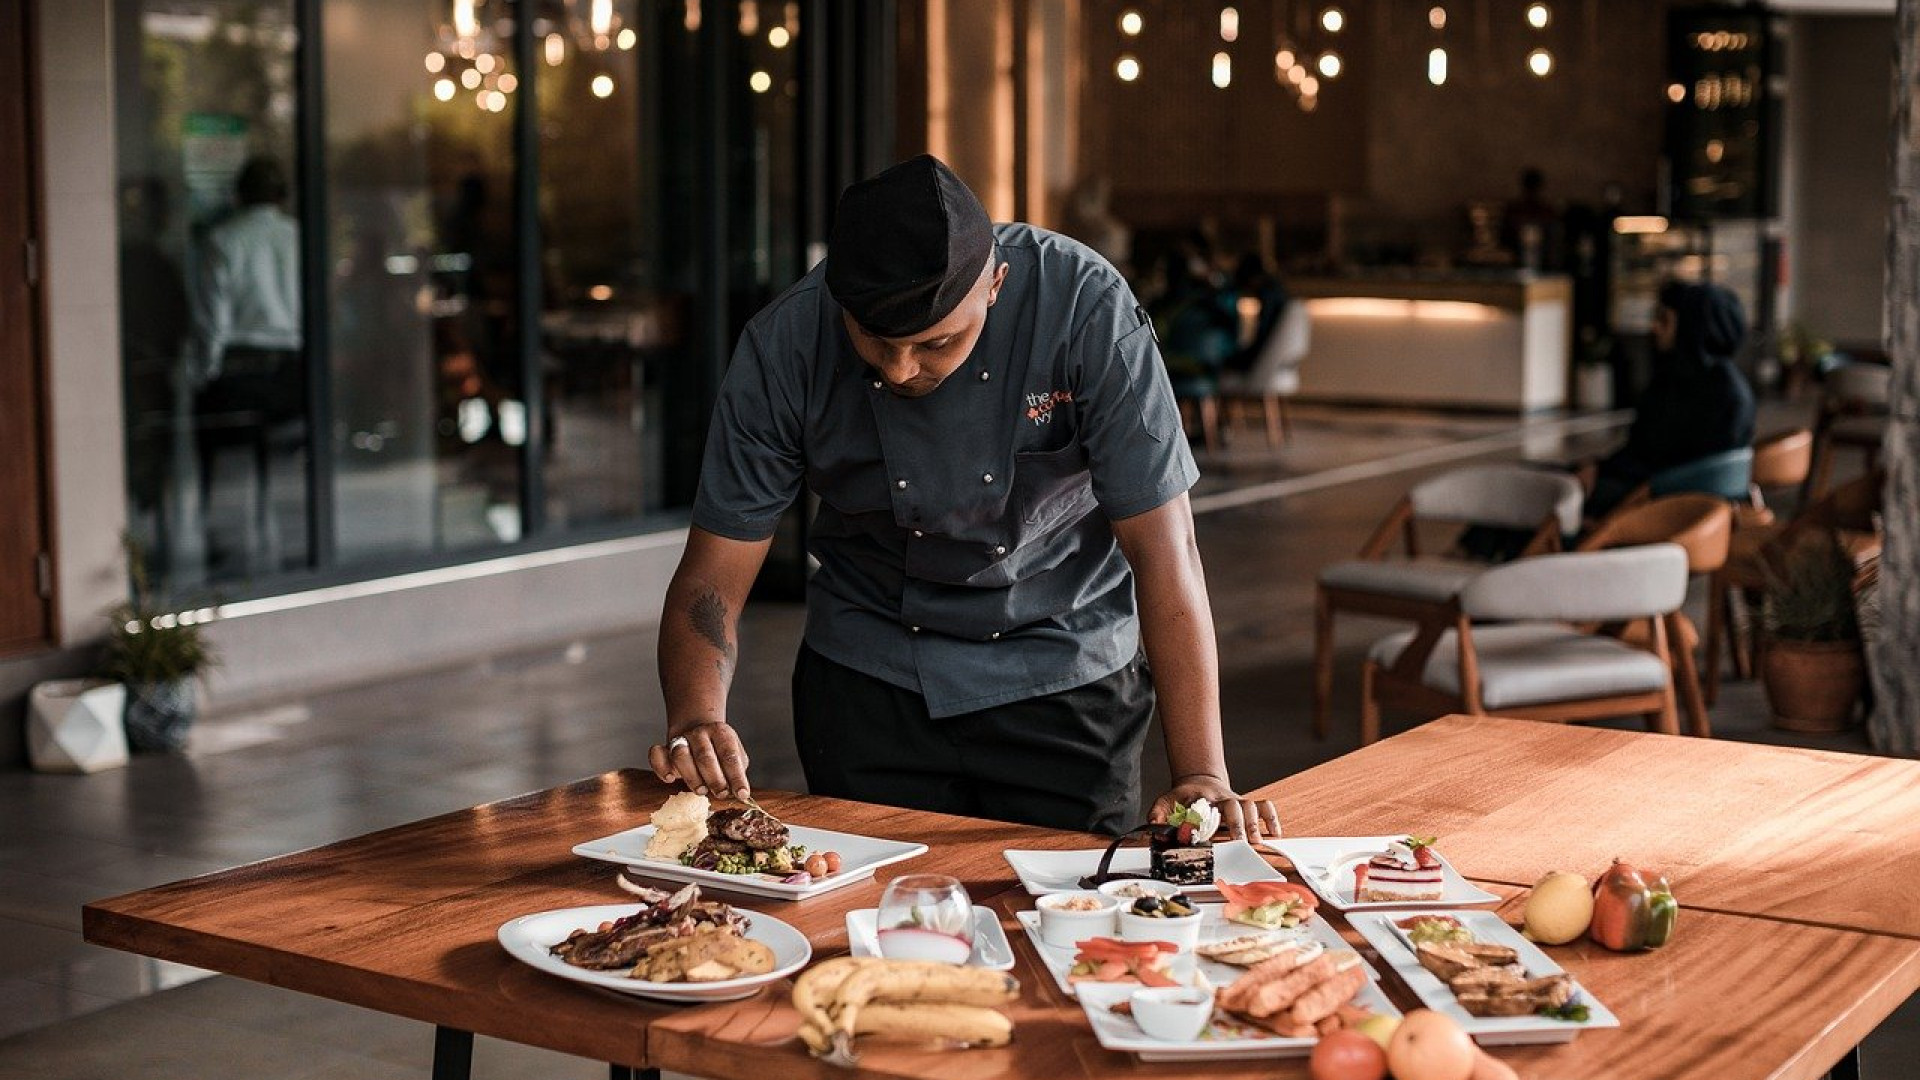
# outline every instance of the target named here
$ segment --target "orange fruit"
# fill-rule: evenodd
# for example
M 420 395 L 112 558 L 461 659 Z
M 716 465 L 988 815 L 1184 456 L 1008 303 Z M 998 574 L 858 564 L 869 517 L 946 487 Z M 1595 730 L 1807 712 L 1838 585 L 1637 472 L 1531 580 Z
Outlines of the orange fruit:
M 1309 1073 L 1313 1080 L 1383 1080 L 1387 1073 L 1387 1055 L 1374 1040 L 1354 1030 L 1342 1030 L 1330 1033 L 1319 1040 L 1309 1059 Z
M 1387 1055 L 1391 1070 L 1396 1080 L 1468 1080 L 1474 1070 L 1478 1052 L 1476 1046 L 1457 1023 L 1442 1014 L 1421 1008 L 1407 1013 L 1395 1033 Z

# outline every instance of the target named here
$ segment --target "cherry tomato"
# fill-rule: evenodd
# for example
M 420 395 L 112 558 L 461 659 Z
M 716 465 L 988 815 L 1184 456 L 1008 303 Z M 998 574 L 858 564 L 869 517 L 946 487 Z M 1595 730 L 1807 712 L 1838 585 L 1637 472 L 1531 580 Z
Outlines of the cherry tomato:
M 838 852 L 828 851 L 823 854 L 828 874 L 839 873 L 842 866 L 842 857 Z

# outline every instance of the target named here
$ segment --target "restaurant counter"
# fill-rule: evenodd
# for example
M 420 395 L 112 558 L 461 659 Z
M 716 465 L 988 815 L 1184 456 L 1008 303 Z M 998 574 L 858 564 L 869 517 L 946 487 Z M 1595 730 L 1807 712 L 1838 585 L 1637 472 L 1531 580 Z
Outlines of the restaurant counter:
M 1420 274 L 1288 279 L 1288 292 L 1306 304 L 1311 323 L 1311 348 L 1301 368 L 1301 397 L 1311 399 L 1382 404 L 1451 406 L 1520 412 L 1565 407 L 1568 395 L 1572 283 L 1566 276 L 1468 272 L 1459 274 Z

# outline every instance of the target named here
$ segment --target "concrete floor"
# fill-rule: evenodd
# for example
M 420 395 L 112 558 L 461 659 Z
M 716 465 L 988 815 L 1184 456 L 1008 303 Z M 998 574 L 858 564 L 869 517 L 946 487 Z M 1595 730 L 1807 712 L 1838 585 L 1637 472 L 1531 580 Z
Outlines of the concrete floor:
M 86 778 L 4 772 L 0 780 L 0 1079 L 60 1080 L 132 1075 L 203 1080 L 425 1077 L 432 1034 L 422 1025 L 289 992 L 88 946 L 79 939 L 79 906 L 86 901 L 279 854 L 635 763 L 663 729 L 650 630 L 485 658 L 462 667 L 202 720 L 189 753 Z M 1539 421 L 1302 409 L 1293 446 L 1273 454 L 1252 431 L 1203 463 L 1208 475 L 1194 494 L 1221 647 L 1223 718 L 1234 777 L 1246 788 L 1312 766 L 1355 747 L 1359 655 L 1387 627 L 1355 618 L 1340 623 L 1335 732 L 1323 743 L 1308 734 L 1312 580 L 1318 566 L 1352 552 L 1399 493 L 1417 479 L 1466 460 L 1575 457 L 1606 443 L 1605 421 Z M 788 672 L 803 620 L 798 605 L 758 604 L 745 617 L 733 712 L 753 754 L 759 787 L 802 786 L 789 731 Z M 1819 740 L 1772 731 L 1757 684 L 1732 683 L 1714 713 L 1716 736 L 1867 751 L 1858 731 Z M 475 1077 L 605 1077 L 605 1065 L 480 1039 Z M 1920 1058 L 1920 1003 L 1910 1002 L 1864 1045 L 1868 1076 L 1909 1077 Z M 1163 784 L 1167 768 L 1156 740 L 1150 740 L 1144 782 Z M 1762 431 L 1800 420 L 1797 411 L 1764 417 Z M 1388 717 L 1389 733 L 1420 718 Z

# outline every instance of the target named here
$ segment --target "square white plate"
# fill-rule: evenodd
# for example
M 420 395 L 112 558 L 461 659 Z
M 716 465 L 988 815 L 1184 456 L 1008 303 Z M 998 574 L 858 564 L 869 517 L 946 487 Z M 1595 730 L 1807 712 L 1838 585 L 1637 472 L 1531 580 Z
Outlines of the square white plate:
M 1136 1054 L 1143 1062 L 1188 1062 L 1300 1057 L 1310 1054 L 1318 1038 L 1288 1038 L 1240 1024 L 1219 1024 L 1220 1016 L 1195 1042 L 1181 1043 L 1158 1040 L 1146 1035 L 1132 1018 L 1113 1013 L 1110 1006 L 1128 999 L 1138 987 L 1130 984 L 1083 983 L 1079 999 L 1099 1044 L 1109 1050 Z M 1367 982 L 1353 1000 L 1356 1004 L 1383 1015 L 1398 1017 L 1401 1013 L 1384 995 L 1370 973 Z
M 1291 936 L 1303 944 L 1315 943 L 1324 948 L 1349 948 L 1334 928 L 1322 918 L 1315 916 L 1289 930 L 1264 931 L 1259 928 L 1226 921 L 1223 916 L 1225 904 L 1197 904 L 1202 917 L 1199 942 L 1203 945 L 1216 941 L 1250 935 L 1268 933 Z M 1041 959 L 1063 993 L 1074 997 L 1077 987 L 1108 984 L 1069 983 L 1068 976 L 1076 949 L 1052 945 L 1041 939 L 1038 910 L 1017 912 L 1018 920 Z M 1169 964 L 1171 976 L 1183 984 L 1194 985 L 1196 975 L 1204 977 L 1209 986 L 1223 987 L 1238 978 L 1247 969 L 1202 958 L 1190 952 L 1176 955 Z M 1371 979 L 1377 977 L 1375 970 L 1363 959 Z M 1135 984 L 1115 984 L 1137 989 Z
M 831 851 L 841 854 L 842 871 L 806 884 L 784 884 L 774 875 L 731 875 L 684 866 L 677 861 L 647 858 L 644 851 L 656 828 L 651 824 L 574 846 L 575 855 L 626 865 L 632 875 L 684 882 L 760 897 L 784 900 L 800 900 L 866 881 L 880 868 L 926 853 L 926 844 L 888 840 L 796 825 L 789 825 L 790 843 L 804 846 L 808 853 Z
M 746 912 L 750 922 L 745 938 L 766 944 L 775 954 L 775 968 L 766 974 L 710 983 L 663 983 L 634 979 L 620 972 L 589 969 L 571 965 L 550 953 L 551 946 L 563 941 L 576 929 L 593 927 L 635 914 L 644 905 L 622 904 L 559 909 L 523 916 L 501 926 L 496 935 L 500 943 L 515 959 L 561 978 L 636 996 L 672 1002 L 726 1001 L 750 996 L 761 987 L 795 973 L 806 965 L 812 954 L 808 939 L 791 925 L 767 915 Z
M 1488 1045 L 1515 1045 L 1568 1042 L 1584 1030 L 1620 1027 L 1619 1019 L 1582 986 L 1575 985 L 1576 1000 L 1588 1006 L 1589 1019 L 1577 1022 L 1538 1016 L 1502 1017 L 1475 1017 L 1460 1006 L 1448 985 L 1421 964 L 1390 921 L 1420 914 L 1446 915 L 1456 919 L 1481 942 L 1514 948 L 1529 978 L 1562 973 L 1564 969 L 1492 911 L 1456 910 L 1439 912 L 1356 913 L 1348 916 L 1348 923 L 1367 940 L 1425 1005 L 1452 1018 L 1476 1041 Z
M 1081 889 L 1078 879 L 1096 872 L 1105 849 L 1051 850 L 1009 849 L 1003 854 L 1028 893 L 1036 896 Z M 1214 844 L 1216 878 L 1235 883 L 1263 880 L 1284 880 L 1282 876 L 1246 841 L 1227 841 Z M 1150 850 L 1144 844 L 1117 851 L 1109 871 L 1145 874 L 1151 866 Z M 1183 891 L 1196 898 L 1219 898 L 1220 894 L 1209 884 L 1182 886 Z
M 983 906 L 974 905 L 974 949 L 966 964 L 1001 971 L 1012 969 L 1015 963 L 1014 954 L 996 912 Z M 880 956 L 877 943 L 877 909 L 858 909 L 846 913 L 850 955 L 857 957 Z
M 1292 861 L 1300 880 L 1335 909 L 1343 911 L 1460 906 L 1502 902 L 1499 896 L 1476 887 L 1459 874 L 1437 848 L 1430 849 L 1439 859 L 1443 876 L 1443 895 L 1437 900 L 1386 902 L 1355 902 L 1352 873 L 1354 865 L 1386 851 L 1389 844 L 1406 839 L 1407 833 L 1385 836 L 1287 838 L 1262 842 L 1265 846 Z

